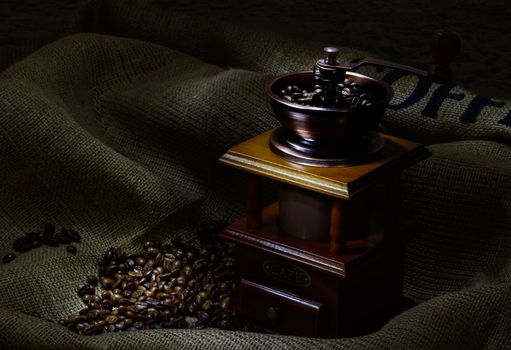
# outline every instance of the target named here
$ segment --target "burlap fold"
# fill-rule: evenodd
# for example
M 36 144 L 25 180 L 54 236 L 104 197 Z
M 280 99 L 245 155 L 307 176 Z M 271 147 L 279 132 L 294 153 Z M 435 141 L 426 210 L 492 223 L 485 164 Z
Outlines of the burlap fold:
M 81 337 L 53 322 L 81 308 L 74 288 L 89 274 L 95 272 L 95 257 L 111 245 L 134 249 L 147 238 L 167 242 L 175 235 L 191 236 L 200 220 L 208 218 L 234 219 L 242 214 L 241 199 L 243 179 L 240 173 L 219 168 L 215 160 L 231 146 L 277 125 L 264 90 L 274 75 L 310 68 L 317 55 L 317 45 L 294 42 L 277 36 L 163 13 L 145 2 L 108 1 L 90 5 L 77 15 L 76 29 L 81 29 L 80 18 L 103 34 L 75 34 L 44 47 L 0 74 L 0 184 L 0 224 L 2 228 L 1 252 L 8 253 L 14 239 L 49 222 L 78 229 L 83 235 L 76 257 L 66 253 L 64 248 L 43 247 L 21 255 L 11 263 L 0 266 L 0 348 L 96 349 L 183 348 L 233 349 L 238 348 L 400 348 L 404 349 L 505 348 L 511 337 L 510 277 L 509 258 L 511 243 L 511 168 L 510 133 L 508 105 L 481 99 L 455 86 L 445 87 L 387 71 L 364 70 L 368 73 L 391 82 L 396 92 L 383 124 L 390 133 L 429 143 L 433 156 L 404 172 L 404 214 L 422 223 L 425 229 L 415 234 L 406 249 L 405 294 L 422 304 L 393 319 L 379 332 L 361 338 L 324 340 L 212 330 L 159 330 L 106 334 L 95 337 Z M 359 57 L 365 53 L 344 48 L 345 59 Z

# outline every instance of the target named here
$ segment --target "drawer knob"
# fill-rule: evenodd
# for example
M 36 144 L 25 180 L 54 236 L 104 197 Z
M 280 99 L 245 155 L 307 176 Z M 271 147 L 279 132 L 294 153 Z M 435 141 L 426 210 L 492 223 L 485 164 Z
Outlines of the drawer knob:
M 273 320 L 277 319 L 278 313 L 278 307 L 274 306 L 269 306 L 266 310 L 266 317 L 269 319 Z

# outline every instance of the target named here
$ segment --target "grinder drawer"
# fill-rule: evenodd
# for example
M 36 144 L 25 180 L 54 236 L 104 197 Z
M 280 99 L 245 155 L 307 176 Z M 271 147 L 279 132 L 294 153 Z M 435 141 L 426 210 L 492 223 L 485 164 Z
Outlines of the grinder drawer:
M 302 298 L 296 295 L 272 288 L 250 281 L 242 279 L 239 286 L 239 306 L 241 314 L 271 329 L 283 334 L 290 334 L 302 336 L 319 336 L 321 331 L 322 312 L 323 304 Z

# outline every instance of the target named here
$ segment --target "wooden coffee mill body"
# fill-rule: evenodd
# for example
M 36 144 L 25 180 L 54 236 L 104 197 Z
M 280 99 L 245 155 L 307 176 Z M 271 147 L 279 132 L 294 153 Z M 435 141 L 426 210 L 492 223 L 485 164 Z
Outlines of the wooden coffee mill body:
M 220 234 L 222 238 L 235 243 L 237 289 L 235 293 L 235 304 L 241 315 L 258 323 L 270 332 L 316 337 L 340 337 L 361 335 L 378 329 L 387 320 L 401 310 L 404 245 L 408 232 L 413 232 L 413 224 L 400 220 L 401 172 L 431 154 L 420 144 L 365 128 L 360 118 L 377 124 L 392 93 L 388 86 L 371 78 L 347 71 L 362 64 L 377 64 L 410 71 L 430 77 L 433 81 L 444 82 L 450 79 L 449 64 L 459 51 L 459 36 L 443 31 L 434 34 L 432 42 L 434 64 L 427 72 L 388 62 L 372 59 L 364 59 L 349 63 L 336 60 L 337 48 L 325 48 L 326 58 L 318 61 L 313 72 L 300 72 L 281 77 L 270 84 L 269 92 L 276 115 L 283 127 L 268 131 L 232 148 L 220 158 L 219 163 L 247 173 L 246 208 L 247 216 L 231 224 Z M 346 112 L 323 108 L 300 107 L 279 99 L 275 94 L 294 79 L 299 82 L 326 76 L 334 70 L 333 78 L 338 74 L 375 88 L 381 96 L 379 104 L 370 108 Z M 279 182 L 280 200 L 263 208 L 261 187 L 264 179 Z M 321 140 L 322 135 L 332 135 L 332 130 L 348 136 L 330 148 L 332 140 Z M 365 144 L 352 142 L 352 132 L 361 134 Z M 308 144 L 327 146 L 307 149 L 300 153 Z M 325 80 L 332 86 L 332 80 Z
M 407 230 L 399 227 L 399 213 L 401 185 L 401 170 L 428 156 L 429 152 L 421 145 L 384 134 L 385 146 L 382 156 L 373 162 L 347 167 L 320 168 L 297 165 L 274 154 L 268 146 L 271 130 L 232 148 L 220 158 L 220 163 L 248 173 L 246 197 L 247 216 L 226 228 L 221 234 L 223 238 L 236 243 L 235 249 L 237 286 L 236 305 L 242 315 L 256 321 L 268 329 L 279 333 L 321 337 L 336 337 L 362 334 L 380 326 L 382 321 L 400 309 L 402 296 L 402 274 L 403 244 Z M 293 196 L 295 191 L 306 206 L 319 202 L 323 205 L 310 208 L 314 219 L 323 214 L 313 212 L 321 210 L 328 220 L 327 241 L 318 241 L 299 238 L 279 228 L 279 202 L 262 208 L 261 187 L 263 177 L 280 182 L 284 190 Z M 296 217 L 297 221 L 309 220 L 307 217 Z M 377 203 L 370 203 L 375 196 Z

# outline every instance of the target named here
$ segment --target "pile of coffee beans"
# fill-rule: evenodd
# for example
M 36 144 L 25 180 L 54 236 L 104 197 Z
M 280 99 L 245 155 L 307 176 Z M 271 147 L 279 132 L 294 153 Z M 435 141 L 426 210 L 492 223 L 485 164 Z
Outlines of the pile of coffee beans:
M 286 101 L 302 105 L 309 106 L 327 108 L 350 108 L 367 107 L 373 105 L 373 98 L 370 91 L 362 85 L 346 78 L 343 83 L 338 83 L 335 87 L 335 91 L 328 93 L 324 87 L 319 84 L 307 87 L 295 85 L 289 86 L 281 90 L 279 96 Z
M 224 242 L 211 238 L 208 243 L 173 241 L 168 246 L 156 241 L 147 241 L 139 253 L 131 254 L 116 248 L 109 248 L 98 262 L 99 269 L 98 276 L 90 276 L 78 287 L 78 295 L 86 306 L 76 314 L 71 315 L 60 323 L 75 332 L 85 335 L 93 335 L 124 330 L 131 331 L 143 329 L 216 327 L 224 329 L 233 329 L 240 328 L 240 322 L 236 313 L 231 310 L 231 296 L 234 285 L 234 259 L 231 255 L 232 247 Z M 215 222 L 205 230 L 206 234 L 222 226 Z
M 30 232 L 14 241 L 13 248 L 17 253 L 25 253 L 33 249 L 35 249 L 43 245 L 54 247 L 57 247 L 62 244 L 67 245 L 67 252 L 76 256 L 77 251 L 76 247 L 69 244 L 74 243 L 78 243 L 81 241 L 81 237 L 79 233 L 72 229 L 64 228 L 64 227 L 59 231 L 57 231 L 54 224 L 50 223 L 46 223 L 41 231 Z M 15 259 L 16 255 L 13 253 L 8 253 L 3 257 L 2 262 L 5 263 L 9 263 Z

